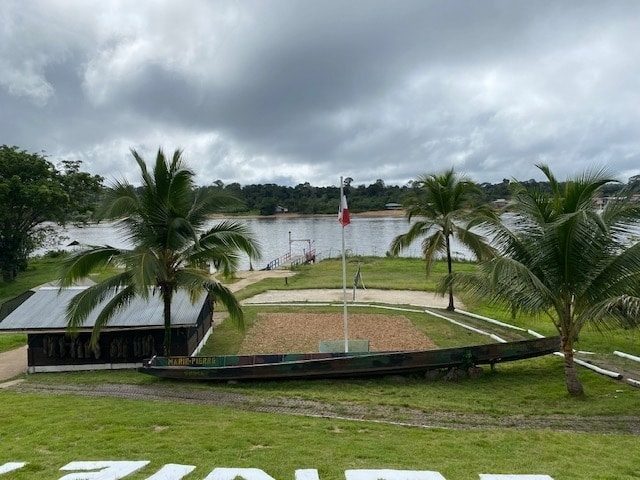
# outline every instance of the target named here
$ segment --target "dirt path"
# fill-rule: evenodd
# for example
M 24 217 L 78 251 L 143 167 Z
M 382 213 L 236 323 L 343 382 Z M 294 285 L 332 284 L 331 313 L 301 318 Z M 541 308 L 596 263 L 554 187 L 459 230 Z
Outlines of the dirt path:
M 239 280 L 233 283 L 226 285 L 232 292 L 236 292 L 252 284 L 267 278 L 282 278 L 294 276 L 296 273 L 289 270 L 259 270 L 257 271 L 247 271 L 237 272 L 236 276 Z
M 23 346 L 9 351 L 0 353 L 0 382 L 3 382 L 24 373 L 27 369 L 27 346 Z M 0 388 L 2 388 L 2 384 L 0 383 Z
M 192 389 L 187 386 L 143 385 L 102 384 L 94 386 L 78 385 L 49 385 L 26 382 L 11 387 L 16 391 L 41 394 L 120 398 L 150 401 L 213 405 L 248 411 L 370 422 L 426 428 L 440 428 L 460 430 L 510 429 L 519 430 L 547 430 L 588 433 L 625 434 L 640 435 L 640 416 L 608 416 L 580 417 L 572 415 L 518 415 L 496 416 L 492 415 L 420 410 L 399 406 L 373 405 L 360 405 L 349 402 L 334 404 L 291 397 L 268 397 L 216 390 L 214 386 L 206 389 Z
M 404 305 L 420 307 L 445 308 L 448 304 L 448 299 L 432 292 L 403 290 L 358 289 L 355 295 L 355 303 L 378 303 Z M 342 289 L 303 289 L 301 290 L 270 290 L 256 295 L 243 301 L 245 305 L 291 302 L 344 303 L 344 293 Z M 352 289 L 347 289 L 347 303 L 354 303 L 354 297 Z M 464 309 L 464 305 L 456 298 L 456 304 L 460 309 Z

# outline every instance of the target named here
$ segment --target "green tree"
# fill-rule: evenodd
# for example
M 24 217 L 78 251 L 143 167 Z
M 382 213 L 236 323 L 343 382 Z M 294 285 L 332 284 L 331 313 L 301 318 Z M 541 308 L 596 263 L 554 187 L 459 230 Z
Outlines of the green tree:
M 408 247 L 418 238 L 423 238 L 422 249 L 426 263 L 426 273 L 429 274 L 432 265 L 439 255 L 445 255 L 450 275 L 453 267 L 451 247 L 451 241 L 454 236 L 474 253 L 479 260 L 493 256 L 493 249 L 486 241 L 485 237 L 473 229 L 496 216 L 486 205 L 477 205 L 476 202 L 481 195 L 479 187 L 471 181 L 456 174 L 452 168 L 440 174 L 423 175 L 413 182 L 413 187 L 404 203 L 405 214 L 409 222 L 413 219 L 417 219 L 410 227 L 408 232 L 394 237 L 390 247 L 390 254 L 395 256 Z M 447 310 L 454 310 L 453 282 L 450 282 L 447 287 L 449 299 Z
M 594 198 L 600 195 L 603 186 L 613 181 L 606 170 L 591 170 L 563 184 L 559 184 L 547 166 L 541 164 L 540 169 L 549 181 L 550 189 L 515 183 L 509 217 L 493 226 L 494 244 L 502 255 L 479 266 L 479 273 L 464 280 L 477 294 L 486 295 L 508 306 L 513 305 L 527 313 L 543 313 L 549 316 L 561 337 L 561 350 L 564 356 L 566 386 L 570 395 L 583 395 L 583 387 L 578 377 L 574 361 L 574 348 L 582 328 L 588 324 L 603 328 L 619 326 L 638 326 L 640 307 L 640 244 L 629 245 L 629 238 L 635 232 L 640 220 L 640 206 L 620 196 L 613 200 L 599 213 Z
M 104 178 L 98 175 L 92 175 L 86 172 L 82 172 L 80 169 L 82 162 L 77 160 L 63 160 L 60 166 L 62 174 L 61 180 L 69 198 L 69 206 L 66 208 L 68 220 L 73 221 L 85 222 L 91 220 L 100 201 L 104 189 L 103 184 Z
M 13 281 L 18 272 L 27 268 L 29 255 L 42 244 L 45 238 L 50 234 L 52 229 L 43 224 L 48 221 L 63 224 L 70 216 L 76 205 L 88 204 L 89 187 L 99 190 L 101 179 L 80 171 L 80 162 L 72 162 L 73 168 L 60 172 L 43 155 L 20 150 L 17 146 L 9 147 L 3 144 L 0 148 L 0 269 L 4 281 Z M 81 177 L 83 188 L 70 188 L 70 185 Z
M 162 150 L 158 151 L 153 171 L 149 171 L 145 162 L 136 151 L 131 151 L 141 171 L 141 187 L 137 188 L 125 181 L 116 183 L 107 190 L 100 218 L 108 220 L 118 219 L 120 228 L 133 245 L 132 249 L 121 249 L 108 246 L 95 246 L 70 256 L 65 263 L 61 278 L 63 288 L 105 266 L 113 266 L 120 269 L 119 273 L 83 291 L 72 299 L 67 310 L 68 326 L 72 329 L 82 325 L 90 313 L 105 299 L 110 298 L 98 316 L 92 334 L 91 343 L 96 344 L 100 332 L 117 310 L 125 306 L 136 296 L 147 298 L 158 293 L 163 301 L 164 337 L 164 353 L 171 354 L 171 305 L 174 292 L 181 288 L 195 297 L 204 292 L 211 294 L 226 307 L 232 319 L 242 326 L 243 316 L 239 303 L 230 290 L 211 277 L 206 267 L 212 261 L 226 276 L 235 270 L 242 252 L 254 259 L 259 258 L 259 249 L 250 232 L 243 224 L 231 221 L 223 221 L 205 230 L 211 215 L 235 200 L 214 190 L 201 189 L 196 192 L 193 180 L 195 173 L 183 165 L 181 150 L 176 150 L 171 158 L 166 158 Z

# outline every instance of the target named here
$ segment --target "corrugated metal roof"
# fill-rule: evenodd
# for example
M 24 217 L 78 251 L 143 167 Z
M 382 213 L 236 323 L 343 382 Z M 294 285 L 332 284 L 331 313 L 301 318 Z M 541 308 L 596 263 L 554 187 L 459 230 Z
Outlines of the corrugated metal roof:
M 66 329 L 67 325 L 65 317 L 66 306 L 70 300 L 84 288 L 74 287 L 63 290 L 57 288 L 45 287 L 38 290 L 10 314 L 0 322 L 0 331 L 42 331 Z M 157 293 L 146 300 L 140 297 L 135 297 L 129 306 L 112 317 L 107 328 L 155 328 L 163 326 L 163 307 L 161 298 Z M 204 293 L 196 303 L 192 304 L 187 293 L 179 290 L 174 295 L 172 305 L 172 325 L 179 326 L 185 326 L 194 325 L 202 308 L 205 297 Z M 98 315 L 106 301 L 91 312 L 85 323 L 83 328 L 92 328 Z

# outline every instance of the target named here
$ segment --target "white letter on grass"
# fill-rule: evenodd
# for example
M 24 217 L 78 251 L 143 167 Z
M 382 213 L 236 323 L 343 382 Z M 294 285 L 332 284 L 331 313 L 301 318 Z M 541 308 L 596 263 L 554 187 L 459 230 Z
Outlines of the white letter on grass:
M 102 469 L 99 471 L 95 471 L 87 473 L 73 473 L 63 476 L 58 480 L 119 480 L 141 469 L 149 463 L 149 461 L 78 461 L 69 463 L 60 469 L 64 471 L 79 470 L 86 472 L 90 470 Z
M 547 475 L 529 475 L 525 474 L 523 475 L 513 474 L 480 474 L 480 480 L 553 480 L 553 478 Z
M 216 468 L 203 480 L 233 480 L 238 477 L 239 477 L 245 480 L 275 480 L 275 479 L 262 470 L 254 468 Z
M 392 470 L 390 469 L 363 469 L 361 470 L 346 470 L 345 473 L 346 480 L 446 480 L 439 472 L 431 471 Z
M 17 470 L 23 468 L 26 464 L 26 462 L 11 462 L 0 465 L 0 475 L 6 473 Z
M 193 466 L 184 465 L 176 464 L 166 464 L 157 472 L 153 475 L 147 478 L 146 480 L 181 480 L 185 476 L 191 472 L 197 467 Z
M 300 469 L 295 471 L 295 480 L 319 480 L 319 477 L 317 469 Z

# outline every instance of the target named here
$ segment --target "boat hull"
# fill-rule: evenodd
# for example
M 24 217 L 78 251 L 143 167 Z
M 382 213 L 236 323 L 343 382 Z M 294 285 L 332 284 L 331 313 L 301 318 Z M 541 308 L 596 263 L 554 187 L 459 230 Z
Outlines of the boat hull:
M 433 350 L 354 353 L 317 353 L 250 355 L 199 357 L 153 357 L 137 370 L 143 373 L 165 378 L 210 381 L 332 378 L 417 373 L 438 369 L 488 364 L 525 359 L 549 354 L 559 350 L 560 341 L 559 337 L 547 337 L 513 342 L 497 343 Z

